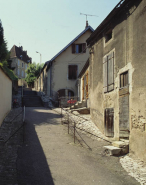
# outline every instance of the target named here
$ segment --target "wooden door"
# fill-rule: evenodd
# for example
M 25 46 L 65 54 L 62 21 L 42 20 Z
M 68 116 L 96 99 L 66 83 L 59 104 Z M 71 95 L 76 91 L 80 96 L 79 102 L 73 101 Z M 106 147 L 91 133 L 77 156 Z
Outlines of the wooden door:
M 123 94 L 125 95 L 120 95 L 119 98 L 119 136 L 122 137 L 129 137 L 129 132 L 130 134 L 129 127 L 129 94 Z M 124 91 L 126 90 L 124 89 L 123 89 Z
M 108 108 L 106 109 L 105 110 L 105 135 L 110 137 L 114 137 L 114 109 L 112 108 Z

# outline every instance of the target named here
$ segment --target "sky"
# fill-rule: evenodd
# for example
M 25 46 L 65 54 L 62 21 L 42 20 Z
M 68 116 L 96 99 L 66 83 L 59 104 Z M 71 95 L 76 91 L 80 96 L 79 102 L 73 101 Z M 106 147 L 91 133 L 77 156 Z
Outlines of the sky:
M 13 45 L 19 46 L 23 46 L 23 50 L 27 50 L 27 54 L 32 58 L 32 62 L 40 62 L 40 52 L 42 57 L 41 62 L 44 63 L 52 58 L 80 33 L 85 29 L 86 19 L 86 15 L 80 15 L 80 13 L 92 15 L 97 15 L 95 16 L 89 16 L 87 17 L 89 25 L 95 30 L 98 26 L 106 17 L 118 3 L 121 0 L 0 0 L 0 17 L 4 30 L 4 37 L 7 42 L 8 50 L 12 48 Z M 37 50 L 39 53 L 36 53 Z

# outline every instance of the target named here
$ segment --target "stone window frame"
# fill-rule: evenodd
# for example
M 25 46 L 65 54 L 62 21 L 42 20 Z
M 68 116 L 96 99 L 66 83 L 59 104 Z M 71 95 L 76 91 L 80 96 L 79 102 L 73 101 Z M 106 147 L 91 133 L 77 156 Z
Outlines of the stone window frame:
M 104 47 L 105 47 L 110 43 L 113 41 L 114 37 L 114 29 L 110 28 L 112 29 L 109 29 L 105 32 L 103 36 L 104 36 Z M 106 38 L 110 31 L 111 33 L 112 31 L 111 35 L 112 33 L 112 37 L 106 42 Z

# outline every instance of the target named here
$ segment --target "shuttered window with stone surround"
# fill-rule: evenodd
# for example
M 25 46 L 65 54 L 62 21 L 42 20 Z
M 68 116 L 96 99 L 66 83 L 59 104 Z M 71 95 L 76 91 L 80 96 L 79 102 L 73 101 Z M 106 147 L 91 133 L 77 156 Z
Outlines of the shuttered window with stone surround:
M 68 79 L 71 80 L 76 80 L 77 78 L 77 74 L 78 66 L 76 65 L 69 65 L 68 68 Z
M 106 55 L 103 59 L 103 85 L 104 93 L 109 92 L 113 90 L 114 90 L 114 52 L 109 53 L 111 54 Z
M 82 53 L 86 53 L 86 43 L 82 43 L 80 44 L 72 44 L 72 52 L 73 54 Z

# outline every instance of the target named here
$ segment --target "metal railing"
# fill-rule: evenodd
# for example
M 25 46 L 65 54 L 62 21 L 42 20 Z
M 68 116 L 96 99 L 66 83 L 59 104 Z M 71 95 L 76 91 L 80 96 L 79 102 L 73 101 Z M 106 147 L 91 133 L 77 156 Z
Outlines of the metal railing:
M 69 132 L 72 128 L 72 130 L 74 137 L 74 144 L 75 142 L 76 137 L 77 139 L 76 134 L 77 133 L 84 143 L 91 149 L 83 139 L 77 130 L 79 130 L 91 135 L 95 137 L 103 140 L 107 142 L 112 143 L 112 141 L 110 141 L 104 138 L 94 134 L 84 129 L 80 128 L 76 126 L 76 120 L 72 117 L 70 113 L 62 107 L 61 108 L 61 124 L 62 124 L 64 123 L 62 119 L 63 119 L 64 116 L 66 122 L 65 122 L 68 126 L 68 134 L 71 132 Z M 87 120 L 87 119 L 82 117 L 78 115 L 75 115 L 80 118 L 85 119 L 86 122 Z M 63 113 L 64 110 L 64 115 Z
M 77 130 L 78 128 L 76 126 L 76 122 L 74 118 L 73 120 L 73 118 L 68 111 L 67 111 L 63 108 L 61 106 L 61 124 L 63 124 L 63 119 L 62 121 L 63 115 L 63 110 L 65 113 L 66 118 L 67 116 L 66 122 L 67 120 L 68 130 L 68 134 L 70 134 L 70 130 L 73 134 L 74 142 L 75 143 L 77 139 L 79 143 L 83 146 L 81 142 L 82 141 L 88 148 L 88 149 L 92 150 L 89 146 L 85 141 L 81 135 Z M 81 140 L 81 141 L 77 138 L 79 137 Z
M 67 107 L 70 107 L 71 109 L 71 106 L 75 105 L 77 103 L 78 99 L 78 97 L 76 96 L 63 96 L 65 97 L 60 97 L 59 100 L 59 106 L 61 107 L 65 107 L 63 108 Z

